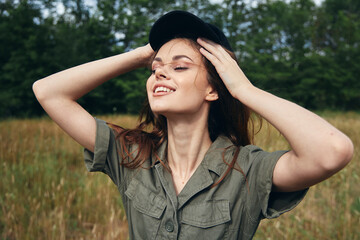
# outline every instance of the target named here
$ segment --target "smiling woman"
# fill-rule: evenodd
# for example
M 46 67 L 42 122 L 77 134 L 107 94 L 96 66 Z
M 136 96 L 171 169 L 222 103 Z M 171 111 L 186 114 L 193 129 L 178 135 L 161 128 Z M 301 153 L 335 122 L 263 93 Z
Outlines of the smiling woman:
M 147 82 L 147 91 L 149 103 L 151 108 L 154 113 L 163 115 L 169 120 L 168 114 L 173 116 L 175 113 L 177 119 L 180 117 L 188 117 L 187 113 L 193 114 L 198 112 L 201 116 L 203 111 L 208 111 L 209 105 L 211 100 L 216 100 L 217 96 L 209 83 L 207 79 L 207 72 L 204 66 L 200 52 L 193 48 L 187 39 L 175 39 L 168 42 L 161 47 L 154 58 L 152 65 L 152 73 Z
M 343 168 L 352 159 L 353 145 L 349 138 L 320 117 L 292 103 L 263 91 L 251 84 L 237 63 L 230 44 L 221 30 L 190 13 L 182 11 L 173 11 L 163 16 L 153 24 L 149 37 L 149 44 L 132 51 L 72 68 L 35 82 L 33 89 L 40 103 L 55 122 L 68 134 L 85 147 L 85 163 L 88 171 L 99 171 L 108 175 L 117 186 L 121 194 L 129 225 L 130 239 L 252 239 L 261 219 L 274 218 L 292 209 L 303 199 L 309 187 L 326 179 Z M 146 85 L 148 98 L 141 115 L 139 125 L 134 129 L 126 129 L 94 118 L 75 101 L 101 84 L 120 74 L 149 65 L 152 70 Z M 262 116 L 281 132 L 292 149 L 265 153 L 260 147 L 251 145 L 254 133 L 250 116 L 253 111 Z

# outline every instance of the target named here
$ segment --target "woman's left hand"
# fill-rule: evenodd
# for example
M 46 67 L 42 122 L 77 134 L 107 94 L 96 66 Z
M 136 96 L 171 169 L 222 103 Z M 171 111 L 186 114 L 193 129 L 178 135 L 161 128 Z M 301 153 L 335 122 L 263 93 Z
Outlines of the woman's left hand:
M 241 89 L 252 85 L 243 72 L 240 68 L 235 59 L 232 58 L 229 54 L 222 46 L 211 41 L 206 39 L 198 38 L 197 42 L 203 47 L 199 51 L 213 64 L 222 80 L 229 91 L 233 97 L 238 98 L 237 95 Z

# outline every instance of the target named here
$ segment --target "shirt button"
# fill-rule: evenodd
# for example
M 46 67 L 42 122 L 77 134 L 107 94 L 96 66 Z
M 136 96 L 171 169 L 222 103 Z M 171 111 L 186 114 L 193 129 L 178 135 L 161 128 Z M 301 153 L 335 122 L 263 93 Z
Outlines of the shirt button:
M 165 228 L 167 232 L 173 232 L 174 230 L 174 225 L 172 221 L 168 220 L 165 224 Z

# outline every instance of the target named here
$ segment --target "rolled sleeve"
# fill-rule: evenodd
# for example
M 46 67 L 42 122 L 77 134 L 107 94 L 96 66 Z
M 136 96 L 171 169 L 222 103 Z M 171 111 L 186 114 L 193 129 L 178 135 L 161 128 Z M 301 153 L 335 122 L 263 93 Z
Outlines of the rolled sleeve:
M 294 208 L 302 201 L 306 194 L 308 189 L 300 191 L 292 192 L 272 192 L 273 179 L 273 175 L 274 169 L 278 160 L 287 151 L 279 151 L 271 153 L 267 153 L 263 161 L 262 171 L 264 172 L 264 177 L 260 178 L 258 192 L 263 216 L 268 219 L 275 218 L 288 211 Z
M 272 192 L 273 178 L 273 174 L 276 164 L 279 159 L 286 151 L 279 151 L 270 153 L 260 150 L 258 150 L 250 171 L 249 177 L 250 178 L 250 190 L 252 190 L 251 199 L 252 202 L 260 205 L 261 209 L 261 218 L 267 218 L 269 219 L 278 217 L 282 214 L 295 208 L 303 199 L 307 193 L 308 189 L 300 191 L 294 192 Z
M 92 172 L 99 171 L 103 171 L 104 169 L 108 151 L 109 147 L 110 137 L 110 128 L 106 125 L 105 121 L 101 120 L 95 118 L 96 122 L 96 136 L 94 153 L 88 150 L 89 149 L 84 149 L 84 158 L 86 167 L 88 171 Z
M 87 149 L 84 150 L 84 159 L 87 170 L 91 172 L 102 172 L 108 175 L 112 180 L 119 188 L 122 183 L 124 178 L 124 167 L 120 164 L 121 160 L 119 156 L 119 152 L 121 151 L 120 146 L 117 141 L 115 135 L 114 131 L 107 125 L 105 121 L 95 118 L 96 122 L 96 136 L 94 152 Z

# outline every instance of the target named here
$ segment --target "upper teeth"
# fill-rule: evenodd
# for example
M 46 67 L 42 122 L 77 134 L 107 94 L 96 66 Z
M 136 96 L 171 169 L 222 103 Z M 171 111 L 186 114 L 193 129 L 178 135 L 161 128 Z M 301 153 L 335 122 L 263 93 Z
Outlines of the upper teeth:
M 155 89 L 155 93 L 160 92 L 173 92 L 175 91 L 166 87 L 164 87 L 160 86 L 162 87 L 158 87 Z

